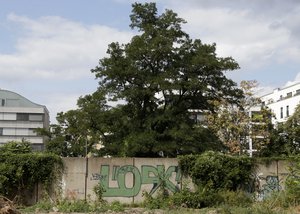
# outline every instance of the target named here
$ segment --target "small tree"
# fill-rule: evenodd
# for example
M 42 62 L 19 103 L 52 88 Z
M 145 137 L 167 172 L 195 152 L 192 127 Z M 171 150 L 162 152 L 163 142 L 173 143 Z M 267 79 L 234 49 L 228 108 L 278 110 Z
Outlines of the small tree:
M 282 134 L 285 134 L 287 137 L 288 144 L 289 144 L 293 151 L 293 153 L 299 153 L 300 147 L 300 106 L 299 104 L 296 108 L 294 113 L 289 118 L 284 125 L 284 130 L 286 131 Z
M 300 106 L 299 104 L 296 108 L 294 113 L 288 119 L 285 123 L 281 123 L 277 124 L 276 129 L 273 130 L 271 134 L 270 142 L 265 149 L 263 149 L 260 155 L 263 156 L 288 156 L 300 154 Z
M 267 109 L 261 106 L 261 102 L 259 98 L 255 96 L 255 90 L 258 85 L 257 81 L 253 80 L 249 81 L 241 81 L 240 86 L 243 92 L 244 96 L 240 101 L 239 105 L 230 103 L 225 100 L 217 101 L 213 102 L 217 110 L 214 114 L 209 113 L 207 116 L 207 123 L 210 128 L 212 128 L 221 140 L 227 147 L 230 154 L 240 154 L 247 150 L 246 149 L 249 138 L 251 138 L 256 146 L 256 149 L 260 150 L 262 148 L 269 142 L 269 133 L 271 128 L 271 112 Z M 254 107 L 259 107 L 258 111 L 254 112 Z

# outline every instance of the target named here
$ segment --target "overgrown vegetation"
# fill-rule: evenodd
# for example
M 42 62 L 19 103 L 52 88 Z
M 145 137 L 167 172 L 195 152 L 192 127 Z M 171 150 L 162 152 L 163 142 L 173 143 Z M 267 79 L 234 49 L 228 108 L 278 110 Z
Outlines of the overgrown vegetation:
M 0 194 L 7 197 L 11 199 L 15 199 L 16 197 L 22 201 L 24 194 L 29 191 L 32 191 L 35 185 L 39 183 L 44 185 L 46 188 L 51 186 L 50 185 L 54 182 L 57 177 L 57 173 L 59 173 L 63 167 L 61 158 L 55 155 L 51 154 L 39 153 L 35 153 L 31 151 L 31 147 L 29 142 L 10 142 L 1 147 L 0 148 Z
M 64 200 L 58 201 L 54 203 L 48 200 L 43 200 L 32 206 L 22 209 L 23 214 L 24 213 L 43 212 L 48 212 L 52 211 L 66 213 L 71 213 L 75 212 L 82 213 L 99 213 L 108 211 L 108 210 L 116 212 L 120 212 L 124 211 L 125 206 L 119 202 L 117 201 L 110 203 L 103 201 L 99 202 L 99 201 L 94 202 L 82 200 Z
M 255 194 L 245 190 L 246 185 L 251 185 L 252 174 L 256 164 L 254 159 L 246 157 L 234 157 L 215 152 L 207 152 L 201 155 L 189 155 L 180 157 L 179 162 L 185 174 L 190 176 L 196 185 L 193 189 L 189 184 L 185 185 L 181 191 L 174 194 L 169 194 L 166 187 L 163 184 L 156 195 L 154 196 L 146 192 L 143 193 L 144 199 L 143 203 L 135 205 L 147 210 L 163 209 L 165 213 L 212 213 L 237 214 L 241 213 L 262 214 L 284 214 L 299 213 L 297 208 L 300 204 L 299 196 L 300 184 L 300 157 L 293 157 L 289 170 L 290 172 L 285 184 L 286 189 L 284 191 L 274 192 L 267 197 L 262 201 L 258 201 Z M 105 190 L 100 184 L 93 189 L 98 199 L 96 201 L 72 200 L 59 200 L 52 202 L 49 200 L 42 201 L 32 207 L 24 209 L 24 212 L 50 211 L 65 212 L 93 212 L 97 213 L 106 212 L 123 212 L 129 205 L 122 204 L 118 202 L 109 203 L 103 200 L 102 195 Z M 150 212 L 155 213 L 155 211 Z
M 153 197 L 146 193 L 144 205 L 149 208 L 183 207 L 194 208 L 212 207 L 227 204 L 225 205 L 233 206 L 237 205 L 242 207 L 247 206 L 253 202 L 253 198 L 251 194 L 244 191 L 249 185 L 252 185 L 252 177 L 255 167 L 255 162 L 250 157 L 235 157 L 215 152 L 206 152 L 200 155 L 195 155 L 179 156 L 179 162 L 180 166 L 185 176 L 191 177 L 193 182 L 196 186 L 193 191 L 187 186 L 180 191 L 168 197 L 164 194 L 158 194 L 156 198 Z
M 235 191 L 239 189 L 243 189 L 251 183 L 252 179 L 252 175 L 254 171 L 255 167 L 254 159 L 248 157 L 238 156 L 231 156 L 220 153 L 213 152 L 209 151 L 204 153 L 200 155 L 179 156 L 179 163 L 182 170 L 185 175 L 190 176 L 199 189 L 222 190 L 228 190 Z
M 290 200 L 293 204 L 298 205 L 300 204 L 300 158 L 299 156 L 294 158 L 289 167 L 289 171 L 290 173 L 287 178 L 285 184 L 286 191 L 285 192 L 289 202 Z
M 105 191 L 105 189 L 100 182 L 95 186 L 94 186 L 93 190 L 96 196 L 98 202 L 104 201 L 103 200 L 103 194 Z
M 290 157 L 288 160 L 290 161 L 289 174 L 285 182 L 285 190 L 271 192 L 266 198 L 259 202 L 256 193 L 248 190 L 253 188 L 246 188 L 253 185 L 253 173 L 256 166 L 256 161 L 260 162 L 262 161 L 267 164 L 266 159 L 261 159 L 257 160 L 246 157 L 235 157 L 213 152 L 207 152 L 201 155 L 191 155 L 179 157 L 179 161 L 183 171 L 187 175 L 191 177 L 196 185 L 193 189 L 186 187 L 180 191 L 162 200 L 162 196 L 158 194 L 158 198 L 150 197 L 146 194 L 144 206 L 151 208 L 156 208 L 171 209 L 180 207 L 201 209 L 193 212 L 195 213 L 226 213 L 230 214 L 247 213 L 252 213 L 282 214 L 299 213 L 300 197 L 300 157 Z

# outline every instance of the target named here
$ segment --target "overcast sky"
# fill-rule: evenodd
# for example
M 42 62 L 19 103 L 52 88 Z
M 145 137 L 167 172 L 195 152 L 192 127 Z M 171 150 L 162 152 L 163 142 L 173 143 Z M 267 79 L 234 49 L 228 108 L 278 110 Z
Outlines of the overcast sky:
M 51 122 L 54 123 L 57 112 L 75 109 L 77 100 L 81 96 L 94 92 L 98 84 L 90 70 L 96 67 L 100 58 L 105 56 L 108 44 L 114 41 L 126 44 L 134 34 L 129 27 L 130 22 L 131 4 L 135 1 L 125 0 L 53 0 L 49 1 L 33 0 L 0 0 L 0 88 L 16 92 L 35 102 L 46 106 L 50 112 Z M 239 64 L 241 69 L 228 73 L 228 76 L 238 83 L 242 80 L 258 80 L 261 90 L 266 92 L 278 87 L 282 87 L 300 81 L 300 0 L 184 0 L 161 0 L 156 2 L 160 13 L 167 9 L 171 9 L 188 22 L 182 27 L 191 37 L 200 39 L 205 43 L 216 43 L 218 56 L 232 56 Z

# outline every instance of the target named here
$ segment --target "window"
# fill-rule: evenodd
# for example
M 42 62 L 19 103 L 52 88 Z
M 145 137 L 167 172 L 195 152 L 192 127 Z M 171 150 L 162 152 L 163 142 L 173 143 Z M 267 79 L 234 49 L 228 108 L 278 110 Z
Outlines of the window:
M 280 110 L 280 118 L 283 118 L 283 107 L 281 107 Z
M 17 113 L 17 121 L 29 121 L 29 114 L 23 113 Z
M 286 116 L 289 117 L 289 106 L 286 106 Z
M 16 113 L 3 113 L 3 120 L 16 120 Z
M 287 93 L 287 98 L 292 97 L 292 92 L 288 92 L 290 93 Z
M 298 89 L 297 88 L 296 93 L 295 95 L 299 95 L 300 93 L 300 89 Z
M 5 106 L 5 99 L 1 99 L 1 106 Z
M 30 114 L 29 116 L 29 120 L 32 121 L 43 121 L 43 115 L 41 114 Z
M 4 135 L 3 134 L 3 128 L 0 128 L 0 136 Z
M 42 144 L 31 144 L 31 146 L 34 152 L 35 151 L 40 151 L 44 150 L 44 145 Z

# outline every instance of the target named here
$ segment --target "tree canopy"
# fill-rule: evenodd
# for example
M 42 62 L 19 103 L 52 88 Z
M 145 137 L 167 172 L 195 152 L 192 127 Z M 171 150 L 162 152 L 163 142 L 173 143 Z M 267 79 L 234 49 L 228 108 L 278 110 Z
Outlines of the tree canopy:
M 300 106 L 299 104 L 296 108 L 294 114 L 289 117 L 285 123 L 279 123 L 277 124 L 277 128 L 273 131 L 271 136 L 270 138 L 270 142 L 266 148 L 261 152 L 261 156 L 285 156 L 298 155 L 300 152 Z
M 101 151 L 101 155 L 128 156 L 176 156 L 177 154 L 198 153 L 208 149 L 222 149 L 221 144 L 217 137 L 206 127 L 197 125 L 191 117 L 191 109 L 200 112 L 208 111 L 212 112 L 216 110 L 213 102 L 224 100 L 229 103 L 239 104 L 239 100 L 244 96 L 242 90 L 238 89 L 236 83 L 226 77 L 224 72 L 239 69 L 238 63 L 230 57 L 218 57 L 216 53 L 216 44 L 204 44 L 198 39 L 191 39 L 187 33 L 182 30 L 182 25 L 186 22 L 171 10 L 166 10 L 159 15 L 155 3 L 136 3 L 132 5 L 131 23 L 130 27 L 140 32 L 126 44 L 112 43 L 108 46 L 107 57 L 100 59 L 99 65 L 92 70 L 99 82 L 99 87 L 95 93 L 79 98 L 77 114 L 81 114 L 83 122 L 78 125 L 89 135 L 95 136 L 95 140 L 102 143 L 104 147 Z M 66 122 L 60 121 L 70 130 L 72 116 L 68 112 L 59 116 Z

